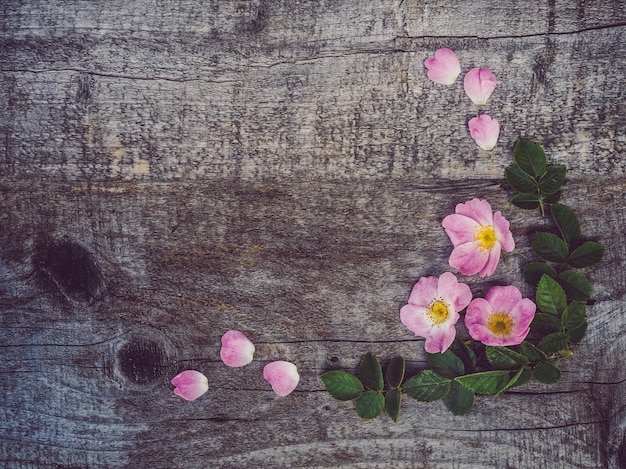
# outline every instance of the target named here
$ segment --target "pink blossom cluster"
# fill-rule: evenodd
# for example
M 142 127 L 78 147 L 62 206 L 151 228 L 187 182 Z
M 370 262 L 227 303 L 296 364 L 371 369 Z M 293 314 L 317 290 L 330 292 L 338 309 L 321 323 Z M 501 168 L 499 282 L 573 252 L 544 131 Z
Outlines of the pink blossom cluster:
M 220 350 L 220 356 L 224 364 L 230 367 L 242 367 L 252 362 L 255 351 L 255 345 L 241 332 L 237 330 L 229 330 L 221 338 L 222 346 Z M 296 365 L 286 361 L 279 360 L 268 363 L 263 369 L 263 378 L 269 383 L 276 394 L 282 397 L 287 396 L 297 387 L 300 378 Z M 205 375 L 195 370 L 185 370 L 172 379 L 171 383 L 175 386 L 174 393 L 187 400 L 193 401 L 208 391 L 208 380 Z
M 455 326 L 460 318 L 460 312 L 467 308 L 464 321 L 471 337 L 487 345 L 507 346 L 520 344 L 527 337 L 536 309 L 535 303 L 521 295 L 520 291 L 514 286 L 493 286 L 484 298 L 473 298 L 469 286 L 459 282 L 453 273 L 446 272 L 437 277 L 423 277 L 414 285 L 407 304 L 400 309 L 400 321 L 417 336 L 425 338 L 425 350 L 429 353 L 442 353 L 450 347 L 456 336 Z M 493 274 L 499 262 L 501 251 L 511 252 L 515 246 L 508 222 L 499 211 L 494 213 L 486 200 L 474 199 L 456 206 L 455 213 L 445 217 L 442 224 L 454 247 L 449 260 L 449 265 L 465 275 L 479 274 L 480 278 Z
M 428 69 L 427 76 L 436 83 L 447 85 L 454 84 L 461 72 L 460 62 L 456 53 L 448 48 L 441 48 L 435 51 L 433 57 L 425 60 L 424 65 Z M 496 75 L 487 67 L 475 67 L 466 73 L 464 80 L 464 90 L 475 105 L 485 105 L 487 101 L 495 89 L 497 84 Z M 494 148 L 498 140 L 500 129 L 498 121 L 485 114 L 481 114 L 469 120 L 468 125 L 471 136 L 480 147 L 487 151 Z

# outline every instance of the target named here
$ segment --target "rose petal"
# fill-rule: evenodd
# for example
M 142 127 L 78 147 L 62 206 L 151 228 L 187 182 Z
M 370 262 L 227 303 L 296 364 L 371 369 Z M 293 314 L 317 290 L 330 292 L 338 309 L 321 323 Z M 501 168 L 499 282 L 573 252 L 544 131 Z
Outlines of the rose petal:
M 497 238 L 501 246 L 504 251 L 509 252 L 513 251 L 515 247 L 515 243 L 512 234 L 510 230 L 510 225 L 509 221 L 502 216 L 500 211 L 496 211 L 493 216 L 493 226 L 496 233 Z
M 494 148 L 498 140 L 500 128 L 498 121 L 485 114 L 479 116 L 471 119 L 468 124 L 471 136 L 480 147 L 488 151 Z
M 424 61 L 424 64 L 428 70 L 427 75 L 434 82 L 447 85 L 453 84 L 456 80 L 461 72 L 460 62 L 455 52 L 447 48 L 441 48 L 435 51 L 433 58 L 429 58 Z
M 437 327 L 433 328 L 430 334 L 426 339 L 424 346 L 427 353 L 442 353 L 447 350 L 455 339 L 456 329 L 452 323 L 450 326 L 444 327 Z M 459 316 L 458 312 L 453 314 L 456 318 L 455 323 Z
M 475 230 L 479 225 L 475 220 L 464 215 L 458 214 L 452 214 L 447 216 L 443 219 L 442 224 L 454 247 L 469 242 L 474 241 Z
M 449 259 L 449 265 L 454 268 L 459 270 L 464 275 L 473 275 L 479 273 L 488 262 L 489 255 L 489 251 L 479 249 L 474 242 L 473 242 L 460 245 L 454 248 Z
M 299 382 L 299 375 L 296 366 L 292 363 L 284 361 L 275 361 L 268 364 L 264 367 L 263 376 L 271 385 L 274 392 L 278 395 L 282 397 L 286 396 L 292 392 L 297 386 Z
M 470 288 L 466 284 L 458 282 L 456 276 L 450 272 L 445 272 L 439 277 L 438 288 L 438 296 L 441 298 L 445 298 L 452 306 L 455 312 L 461 311 L 469 304 L 472 299 L 472 294 Z
M 496 241 L 491 249 L 488 254 L 488 258 L 486 263 L 483 267 L 478 273 L 480 278 L 484 278 L 485 276 L 489 276 L 493 274 L 500 260 L 501 248 L 500 244 Z
M 174 393 L 177 395 L 189 401 L 193 401 L 208 391 L 208 380 L 205 375 L 195 370 L 185 370 L 174 377 L 170 382 L 175 386 Z
M 522 293 L 514 286 L 493 286 L 485 296 L 485 300 L 490 304 L 493 311 L 500 311 L 507 312 L 512 311 L 515 307 L 522 299 Z
M 427 307 L 417 306 L 411 304 L 407 304 L 400 309 L 400 318 L 403 325 L 417 336 L 424 337 L 428 336 L 432 327 L 432 325 L 426 317 Z
M 493 225 L 493 215 L 491 205 L 485 200 L 475 198 L 467 202 L 458 204 L 455 209 L 455 213 L 468 217 L 476 221 L 480 225 Z
M 473 68 L 464 76 L 464 88 L 466 93 L 475 104 L 480 105 L 484 105 L 493 92 L 496 86 L 496 78 L 490 69 L 486 67 L 480 68 Z
M 438 281 L 437 277 L 422 277 L 414 286 L 409 297 L 408 303 L 418 306 L 427 307 L 430 303 L 437 295 L 438 291 L 437 287 Z
M 221 340 L 222 346 L 220 352 L 220 356 L 222 360 L 227 366 L 234 367 L 239 367 L 244 366 L 251 362 L 255 351 L 255 347 L 251 341 L 242 333 L 236 330 L 229 330 L 222 336 Z

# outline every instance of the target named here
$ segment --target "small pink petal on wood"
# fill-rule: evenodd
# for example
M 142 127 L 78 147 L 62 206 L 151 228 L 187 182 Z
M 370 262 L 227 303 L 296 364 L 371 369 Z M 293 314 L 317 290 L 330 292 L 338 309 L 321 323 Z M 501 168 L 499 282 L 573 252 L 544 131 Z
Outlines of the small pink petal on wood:
M 234 367 L 241 367 L 247 365 L 252 361 L 255 350 L 255 346 L 253 344 L 242 332 L 235 330 L 229 330 L 221 338 L 222 347 L 220 351 L 220 356 L 222 360 L 227 366 Z
M 433 81 L 440 84 L 449 85 L 453 84 L 456 80 L 461 72 L 460 62 L 455 52 L 447 48 L 441 48 L 436 50 L 433 57 L 425 60 L 423 65 L 428 69 L 427 76 Z
M 292 363 L 284 361 L 275 361 L 268 364 L 264 367 L 263 376 L 271 385 L 274 392 L 278 395 L 282 397 L 286 396 L 292 392 L 297 386 L 300 378 L 296 366 Z
M 171 383 L 175 386 L 174 393 L 177 395 L 188 401 L 193 401 L 208 391 L 208 380 L 205 375 L 195 370 L 186 370 L 172 378 Z
M 485 114 L 480 115 L 471 119 L 468 124 L 471 136 L 480 147 L 488 151 L 494 148 L 497 142 L 499 136 L 500 128 L 498 121 Z
M 495 89 L 496 85 L 496 78 L 492 71 L 486 67 L 481 68 L 473 68 L 464 76 L 464 88 L 466 93 L 473 103 L 479 105 L 484 105 Z

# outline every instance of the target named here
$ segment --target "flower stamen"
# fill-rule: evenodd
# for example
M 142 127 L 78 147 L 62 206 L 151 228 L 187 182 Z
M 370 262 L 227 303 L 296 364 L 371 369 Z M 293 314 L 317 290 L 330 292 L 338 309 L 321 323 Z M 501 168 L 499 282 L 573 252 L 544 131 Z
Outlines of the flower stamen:
M 474 234 L 474 238 L 476 242 L 479 249 L 486 252 L 490 251 L 493 247 L 496 241 L 496 234 L 494 229 L 492 225 L 481 225 L 476 228 Z
M 450 312 L 448 307 L 446 303 L 440 298 L 434 300 L 430 304 L 428 308 L 427 314 L 430 321 L 433 326 L 439 325 L 443 323 L 448 319 Z
M 487 320 L 487 329 L 495 335 L 501 337 L 506 337 L 510 335 L 513 329 L 513 320 L 510 314 L 506 312 L 498 312 L 491 314 Z

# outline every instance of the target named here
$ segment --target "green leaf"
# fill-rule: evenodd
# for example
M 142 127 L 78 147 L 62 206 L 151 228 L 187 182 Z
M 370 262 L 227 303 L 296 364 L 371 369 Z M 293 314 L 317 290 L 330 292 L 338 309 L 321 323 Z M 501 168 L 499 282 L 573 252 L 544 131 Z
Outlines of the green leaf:
M 522 193 L 531 193 L 537 191 L 537 184 L 536 180 L 521 170 L 517 165 L 513 164 L 505 168 L 505 178 L 512 188 Z
M 584 337 L 588 327 L 588 323 L 585 319 L 582 324 L 575 328 L 568 330 L 567 333 L 568 340 L 572 343 L 579 343 Z
M 547 357 L 544 353 L 529 342 L 525 341 L 520 344 L 520 352 L 527 357 L 528 361 L 532 363 L 541 361 L 546 359 Z M 553 318 L 555 316 L 549 316 Z
M 359 375 L 364 385 L 369 389 L 375 391 L 380 391 L 384 388 L 383 376 L 381 366 L 377 358 L 370 352 L 369 352 L 363 356 L 359 366 Z
M 557 278 L 557 273 L 551 266 L 544 262 L 532 262 L 525 265 L 523 269 L 523 275 L 526 282 L 536 287 L 540 280 L 543 275 L 545 274 L 553 278 Z
M 486 346 L 486 355 L 489 362 L 494 368 L 501 370 L 510 370 L 520 368 L 528 363 L 528 359 L 523 355 L 515 352 L 507 347 L 495 346 Z
M 533 377 L 538 381 L 544 384 L 548 384 L 549 385 L 557 383 L 561 377 L 561 371 L 557 367 L 546 361 L 542 361 L 535 366 L 533 372 Z
M 462 360 L 464 367 L 464 372 L 471 370 L 473 370 L 476 365 L 477 361 L 476 355 L 473 350 L 468 347 L 462 340 L 456 337 L 452 344 L 451 343 L 450 349 L 454 354 Z
M 538 307 L 542 312 L 558 316 L 562 313 L 566 306 L 567 300 L 566 295 L 563 289 L 556 280 L 545 274 L 541 279 L 537 287 L 536 296 L 536 302 Z
M 569 249 L 568 245 L 564 241 L 554 234 L 545 232 L 535 232 L 531 238 L 531 244 L 534 251 L 542 258 L 549 261 L 559 263 L 565 262 L 568 257 Z
M 544 334 L 550 334 L 548 333 L 559 331 L 561 328 L 561 323 L 560 319 L 556 316 L 551 314 L 540 313 L 536 313 L 531 323 L 530 328 L 532 331 L 537 332 Z
M 323 382 L 327 390 L 332 397 L 341 401 L 346 401 L 358 398 L 363 393 L 364 389 L 363 385 L 360 380 L 351 374 L 343 371 L 330 371 L 320 375 L 320 378 Z
M 418 375 L 411 378 L 406 381 L 403 388 L 406 393 L 413 398 L 419 401 L 426 402 L 431 402 L 437 400 L 446 396 L 450 390 L 450 380 L 439 375 L 428 369 L 423 371 Z
M 449 349 L 444 352 L 432 354 L 426 353 L 427 360 L 433 371 L 442 376 L 451 379 L 457 376 L 462 375 L 465 371 L 462 360 L 458 357 Z
M 562 271 L 558 276 L 558 281 L 563 288 L 568 299 L 575 301 L 586 301 L 591 297 L 592 291 L 592 286 L 588 279 L 581 273 L 571 270 Z
M 556 353 L 566 348 L 567 344 L 567 335 L 563 332 L 554 332 L 544 337 L 539 343 L 537 347 L 545 353 L 549 355 Z
M 522 367 L 518 370 L 511 376 L 512 373 L 508 374 L 510 378 L 507 384 L 501 389 L 500 389 L 496 395 L 500 395 L 507 391 L 509 389 L 515 386 L 517 382 L 520 378 L 524 372 L 525 367 Z M 532 377 L 532 372 L 531 375 Z
M 371 390 L 364 393 L 358 398 L 355 401 L 356 412 L 361 418 L 369 420 L 379 416 L 383 409 L 385 404 L 385 399 L 381 392 Z
M 557 203 L 560 199 L 562 194 L 561 191 L 558 191 L 553 194 L 544 194 L 540 197 L 542 198 L 544 203 L 549 204 L 553 204 Z
M 535 209 L 539 207 L 541 198 L 539 195 L 532 193 L 521 193 L 516 195 L 511 199 L 511 203 L 516 206 L 523 209 Z
M 583 301 L 574 301 L 569 304 L 564 311 L 562 317 L 562 324 L 564 328 L 569 329 L 574 329 L 581 325 L 585 321 L 586 317 L 586 303 Z
M 395 388 L 399 387 L 402 382 L 404 378 L 405 370 L 405 359 L 401 356 L 397 356 L 392 358 L 392 359 L 387 367 L 386 374 L 386 379 L 387 383 L 390 387 Z
M 520 376 L 517 379 L 509 388 L 516 387 L 518 387 L 528 382 L 532 377 L 533 373 L 531 369 L 526 366 L 522 368 Z
M 587 267 L 596 264 L 602 260 L 605 252 L 604 247 L 599 243 L 592 241 L 588 241 L 573 251 L 567 260 L 567 261 L 572 267 L 579 268 Z
M 455 381 L 452 381 L 450 391 L 443 401 L 447 408 L 455 415 L 465 415 L 472 407 L 474 400 L 474 392 Z
M 566 167 L 561 165 L 551 165 L 546 168 L 546 172 L 539 180 L 539 188 L 543 193 L 548 194 L 552 194 L 560 190 L 561 187 L 565 181 L 566 175 Z
M 497 371 L 488 371 L 465 375 L 456 377 L 455 380 L 464 386 L 479 394 L 495 394 L 507 384 L 509 380 L 509 371 L 499 370 Z
M 543 174 L 546 168 L 546 156 L 542 147 L 539 145 L 527 139 L 520 137 L 517 141 L 514 150 L 514 160 L 521 170 L 529 175 L 537 178 Z
M 397 423 L 400 410 L 402 400 L 402 396 L 401 392 L 397 389 L 392 389 L 387 392 L 384 399 L 384 407 L 385 411 L 390 418 Z
M 567 206 L 557 203 L 550 206 L 551 213 L 565 241 L 570 244 L 578 240 L 581 234 L 580 225 L 576 214 Z

